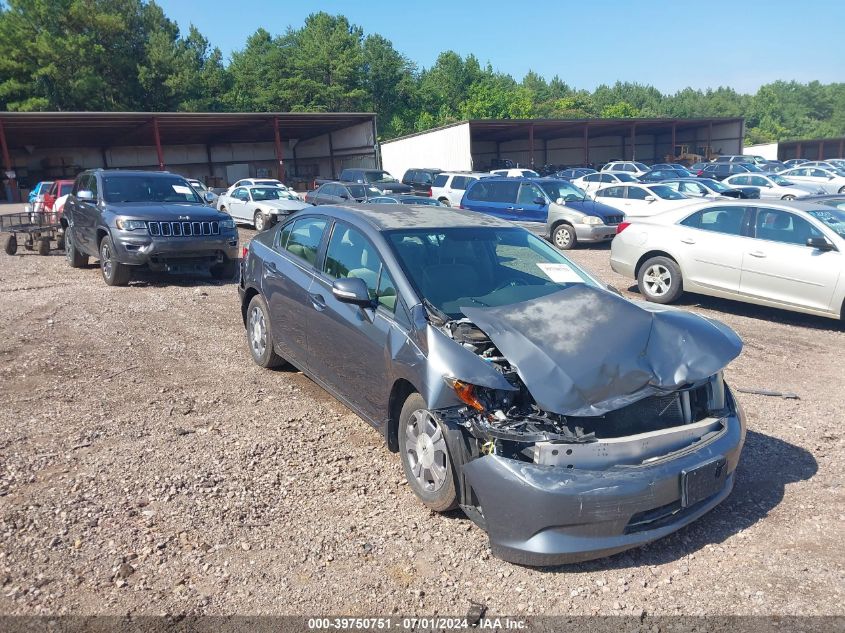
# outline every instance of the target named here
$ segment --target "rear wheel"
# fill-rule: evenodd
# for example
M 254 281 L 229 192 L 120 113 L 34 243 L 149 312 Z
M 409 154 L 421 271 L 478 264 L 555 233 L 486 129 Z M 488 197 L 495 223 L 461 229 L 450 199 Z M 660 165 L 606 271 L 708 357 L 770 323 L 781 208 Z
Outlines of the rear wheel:
M 270 326 L 269 311 L 266 303 L 261 295 L 256 295 L 251 300 L 247 310 L 246 336 L 251 356 L 256 364 L 264 368 L 275 368 L 286 363 L 275 351 L 273 338 Z
M 683 293 L 683 285 L 681 272 L 676 262 L 668 257 L 659 256 L 647 260 L 640 269 L 638 276 L 638 286 L 640 291 L 649 301 L 662 304 L 672 303 Z
M 50 251 L 50 238 L 41 238 L 38 242 L 38 254 L 44 256 L 48 255 Z
M 577 237 L 574 228 L 570 225 L 564 223 L 556 226 L 552 234 L 552 240 L 555 246 L 561 250 L 571 250 L 577 243 Z
M 398 433 L 401 461 L 406 478 L 414 492 L 427 507 L 438 512 L 444 512 L 456 508 L 458 504 L 455 476 L 444 434 L 440 425 L 427 408 L 425 401 L 419 393 L 413 393 L 406 400 L 400 415 Z
M 131 276 L 131 271 L 129 267 L 117 261 L 116 262 L 114 247 L 111 238 L 107 235 L 102 238 L 100 245 L 100 261 L 102 276 L 107 285 L 114 286 L 124 286 L 128 284 Z
M 782 200 L 787 201 L 795 200 L 795 196 L 790 194 L 782 196 Z
M 843 194 L 845 194 L 845 186 L 844 186 L 839 189 L 838 193 Z
M 68 264 L 73 268 L 80 268 L 86 266 L 89 260 L 88 256 L 79 251 L 75 243 L 75 235 L 73 229 L 69 227 L 65 231 L 64 240 L 65 254 Z
M 14 255 L 17 251 L 18 245 L 16 235 L 10 234 L 5 236 L 3 240 L 3 249 L 6 254 L 10 255 Z
M 449 207 L 451 206 L 450 201 L 448 198 L 444 197 L 442 198 L 440 198 L 439 201 L 440 202 L 445 206 Z

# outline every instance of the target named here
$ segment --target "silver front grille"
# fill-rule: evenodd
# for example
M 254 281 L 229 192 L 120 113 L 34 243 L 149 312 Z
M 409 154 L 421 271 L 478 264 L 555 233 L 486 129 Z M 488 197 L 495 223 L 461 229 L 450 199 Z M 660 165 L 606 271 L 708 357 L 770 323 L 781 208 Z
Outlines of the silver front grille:
M 195 221 L 191 222 L 185 221 L 181 222 L 177 221 L 171 222 L 147 222 L 148 229 L 151 235 L 165 237 L 178 237 L 209 236 L 220 235 L 219 221 L 210 221 L 201 222 Z

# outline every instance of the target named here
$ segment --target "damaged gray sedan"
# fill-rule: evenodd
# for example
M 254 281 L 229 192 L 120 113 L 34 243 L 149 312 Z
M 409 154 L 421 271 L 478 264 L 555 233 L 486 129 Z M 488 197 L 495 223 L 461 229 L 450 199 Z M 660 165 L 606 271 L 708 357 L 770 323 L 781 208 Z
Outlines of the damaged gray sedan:
M 472 212 L 403 205 L 357 206 L 353 208 L 326 206 L 304 211 L 253 239 L 242 263 L 240 293 L 248 347 L 255 362 L 265 368 L 292 363 L 383 433 L 390 450 L 398 452 L 410 487 L 425 505 L 439 512 L 459 507 L 488 534 L 494 556 L 531 566 L 568 563 L 606 556 L 660 538 L 694 521 L 729 496 L 745 435 L 743 413 L 723 380 L 723 368 L 741 352 L 741 342 L 733 331 L 716 321 L 662 306 L 632 302 L 606 289 L 546 242 L 505 221 Z

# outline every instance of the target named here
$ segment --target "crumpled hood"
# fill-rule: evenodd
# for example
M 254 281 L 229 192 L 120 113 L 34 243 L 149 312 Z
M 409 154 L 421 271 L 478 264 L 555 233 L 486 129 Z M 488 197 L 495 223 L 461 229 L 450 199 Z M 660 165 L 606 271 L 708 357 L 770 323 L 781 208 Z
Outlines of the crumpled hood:
M 595 416 L 604 414 L 658 392 L 675 390 L 687 384 L 705 379 L 722 369 L 741 352 L 742 342 L 732 330 L 723 324 L 689 313 L 652 304 L 636 304 L 612 293 L 583 284 L 575 284 L 551 295 L 512 305 L 488 308 L 471 307 L 461 308 L 462 312 L 485 333 L 514 367 L 539 407 L 544 410 L 569 416 Z
M 604 221 L 610 216 L 617 216 L 622 215 L 621 211 L 608 205 L 601 203 L 589 198 L 581 200 L 567 200 L 564 205 L 557 205 L 576 210 L 586 214 L 601 217 Z

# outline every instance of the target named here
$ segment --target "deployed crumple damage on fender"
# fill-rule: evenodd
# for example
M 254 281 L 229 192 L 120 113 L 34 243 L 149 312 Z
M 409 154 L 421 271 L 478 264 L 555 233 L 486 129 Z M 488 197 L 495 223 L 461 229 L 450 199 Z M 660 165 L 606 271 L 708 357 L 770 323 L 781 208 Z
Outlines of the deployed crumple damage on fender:
M 549 295 L 520 303 L 491 308 L 461 307 L 462 312 L 485 333 L 513 367 L 540 409 L 566 416 L 599 416 L 658 393 L 667 393 L 706 379 L 721 370 L 741 352 L 742 344 L 738 336 L 725 326 L 690 313 L 648 304 L 636 304 L 614 294 L 582 284 L 574 285 Z M 472 383 L 473 378 L 458 376 Z

